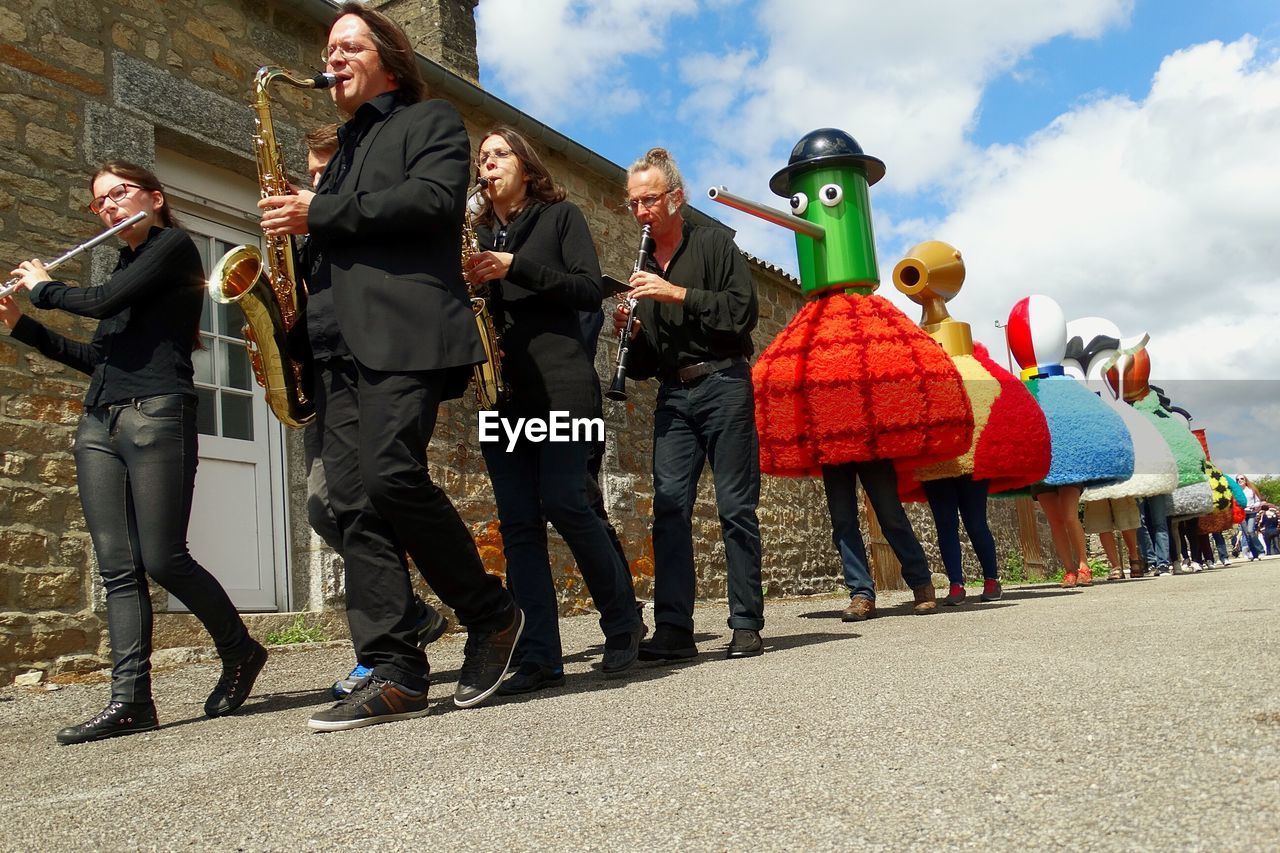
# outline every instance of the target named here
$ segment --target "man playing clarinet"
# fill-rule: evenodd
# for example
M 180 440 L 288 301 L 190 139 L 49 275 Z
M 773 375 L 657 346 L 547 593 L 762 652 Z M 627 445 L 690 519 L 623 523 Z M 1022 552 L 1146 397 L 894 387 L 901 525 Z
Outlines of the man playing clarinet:
M 726 655 L 731 658 L 755 656 L 762 652 L 763 600 L 761 581 L 761 545 L 757 513 L 760 485 L 759 453 L 748 359 L 754 350 L 750 336 L 758 317 L 756 288 L 746 261 L 726 230 L 690 224 L 683 218 L 684 188 L 677 166 L 664 149 L 654 148 L 628 170 L 628 207 L 639 224 L 650 226 L 655 245 L 652 267 L 635 272 L 630 280 L 636 311 L 627 371 L 631 378 L 657 377 L 660 381 L 654 423 L 653 476 L 654 485 L 655 633 L 640 649 L 641 660 L 676 660 L 696 656 L 692 617 L 696 583 L 692 535 L 692 516 L 698 481 L 705 463 L 711 464 L 727 562 L 731 641 Z M 615 314 L 615 327 L 620 331 L 627 320 L 625 303 Z

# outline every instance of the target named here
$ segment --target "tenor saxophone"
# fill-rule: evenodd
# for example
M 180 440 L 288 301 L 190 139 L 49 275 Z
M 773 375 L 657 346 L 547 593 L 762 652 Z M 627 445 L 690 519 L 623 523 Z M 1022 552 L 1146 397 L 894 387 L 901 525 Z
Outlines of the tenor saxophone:
M 255 378 L 264 391 L 269 408 L 283 424 L 292 427 L 303 427 L 315 418 L 315 406 L 306 386 L 307 355 L 291 351 L 289 333 L 302 316 L 303 298 L 296 279 L 293 242 L 290 236 L 264 235 L 262 251 L 255 244 L 235 246 L 217 261 L 209 277 L 210 298 L 222 304 L 238 304 L 247 320 L 242 330 Z M 255 128 L 252 138 L 262 198 L 293 193 L 279 149 L 270 113 L 269 85 L 278 80 L 300 88 L 325 89 L 336 83 L 336 75 L 326 73 L 302 79 L 276 66 L 264 66 L 257 71 L 254 83 Z
M 509 397 L 510 390 L 503 377 L 501 359 L 500 339 L 489 306 L 492 290 L 491 283 L 468 284 L 470 300 L 478 332 L 481 338 L 486 358 L 485 362 L 476 365 L 473 369 L 474 387 L 478 406 L 482 409 L 492 409 Z M 461 260 L 463 271 L 467 270 L 473 257 L 481 251 L 474 227 L 475 208 L 483 203 L 482 192 L 488 184 L 488 179 L 480 178 L 468 192 L 462 239 Z

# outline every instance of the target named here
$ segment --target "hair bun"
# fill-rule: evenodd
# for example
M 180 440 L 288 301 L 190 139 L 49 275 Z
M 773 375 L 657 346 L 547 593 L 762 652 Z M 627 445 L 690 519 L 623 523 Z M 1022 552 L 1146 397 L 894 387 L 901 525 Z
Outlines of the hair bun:
M 653 147 L 645 154 L 645 159 L 651 162 L 658 162 L 662 161 L 671 162 L 672 158 L 668 151 L 664 148 L 660 147 Z

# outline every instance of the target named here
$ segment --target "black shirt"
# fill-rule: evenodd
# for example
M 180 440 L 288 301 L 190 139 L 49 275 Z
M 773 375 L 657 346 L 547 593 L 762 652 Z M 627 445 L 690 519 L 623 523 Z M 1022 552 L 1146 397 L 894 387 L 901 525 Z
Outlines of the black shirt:
M 530 203 L 506 225 L 504 239 L 499 241 L 492 227 L 481 225 L 476 228 L 480 247 L 513 253 L 513 260 L 506 279 L 493 282 L 493 311 L 502 342 L 503 374 L 512 389 L 512 399 L 500 409 L 507 416 L 545 416 L 548 411 L 568 411 L 571 417 L 594 417 L 600 414 L 601 394 L 593 363 L 584 346 L 578 312 L 598 310 L 603 297 L 599 263 L 585 218 L 574 204 L 564 201 L 550 204 Z
M 316 359 L 348 355 L 349 349 L 342 337 L 333 306 L 333 296 L 330 288 L 329 267 L 317 242 L 309 240 L 306 245 L 304 267 L 307 272 L 308 300 L 306 310 L 307 329 L 313 355 Z M 389 116 L 398 103 L 400 95 L 397 89 L 376 96 L 358 107 L 353 117 L 338 129 L 339 148 L 327 165 L 317 191 L 318 195 L 336 194 L 341 191 L 343 183 L 347 177 L 357 149 L 375 125 Z
M 628 359 L 628 377 L 635 379 L 654 377 L 667 378 L 679 368 L 702 362 L 740 356 L 748 358 L 754 353 L 751 333 L 758 321 L 758 305 L 755 284 L 745 258 L 726 231 L 714 227 L 693 225 L 685 221 L 681 241 L 664 271 L 653 270 L 669 282 L 688 289 L 684 303 L 669 303 L 648 299 L 639 300 L 636 310 L 641 326 Z
M 195 397 L 191 354 L 196 338 L 206 282 L 199 253 L 191 238 L 181 229 L 153 227 L 145 241 L 135 250 L 123 247 L 113 275 L 102 285 L 75 289 L 57 281 L 42 282 L 31 290 L 31 301 L 37 308 L 56 309 L 101 320 L 90 343 L 65 338 L 25 314 L 14 327 L 11 335 L 51 358 L 92 376 L 84 401 L 87 408 L 162 394 L 180 393 Z

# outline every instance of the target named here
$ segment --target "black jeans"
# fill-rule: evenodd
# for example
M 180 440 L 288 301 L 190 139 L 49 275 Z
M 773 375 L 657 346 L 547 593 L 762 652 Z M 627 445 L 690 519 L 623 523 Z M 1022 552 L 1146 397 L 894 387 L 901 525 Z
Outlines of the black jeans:
M 108 627 L 113 662 L 112 700 L 143 703 L 151 699 L 152 610 L 147 581 L 148 576 L 183 603 L 208 630 L 222 659 L 235 661 L 249 652 L 251 639 L 244 624 L 220 583 L 191 557 L 186 543 L 197 462 L 196 400 L 180 393 L 87 410 L 78 427 L 74 449 L 80 498 L 105 589 Z
M 510 591 L 527 618 L 517 654 L 521 663 L 535 663 L 555 668 L 562 665 L 562 650 L 558 625 L 558 600 L 548 555 L 547 521 L 553 525 L 572 552 L 581 575 L 601 617 L 599 626 L 606 637 L 637 629 L 640 624 L 631 577 L 603 523 L 590 506 L 587 471 L 589 444 L 547 441 L 535 443 L 522 438 L 509 453 L 505 441 L 481 444 L 497 504 Z
M 499 579 L 484 571 L 474 540 L 446 494 L 430 479 L 425 451 L 433 433 L 447 375 L 440 371 L 388 373 L 368 369 L 349 356 L 318 361 L 316 394 L 322 441 L 322 457 L 331 505 L 342 536 L 348 618 L 357 657 L 377 675 L 416 690 L 426 687 L 428 668 L 425 654 L 413 643 L 416 613 L 404 555 L 407 550 L 426 582 L 467 628 L 484 633 L 508 625 L 515 605 Z
M 660 386 L 655 414 L 653 457 L 654 486 L 655 622 L 692 630 L 696 580 L 692 534 L 692 516 L 701 472 L 708 461 L 711 466 L 727 567 L 727 585 L 731 628 L 760 630 L 764 625 L 761 577 L 761 543 L 757 511 L 760 489 L 759 453 L 749 366 L 743 361 L 687 385 L 668 381 Z
M 963 522 L 976 555 L 982 568 L 984 579 L 998 580 L 997 554 L 994 539 L 987 520 L 988 480 L 975 481 L 968 475 L 921 482 L 934 519 L 939 548 L 950 583 L 963 585 L 962 553 L 959 532 L 959 520 Z
M 931 583 L 931 575 L 926 557 L 898 496 L 896 472 L 892 462 L 886 459 L 822 467 L 822 476 L 833 529 L 833 541 L 840 555 L 845 583 L 852 596 L 875 601 L 875 588 L 858 522 L 859 512 L 855 483 L 860 479 L 885 537 L 900 563 L 902 577 L 912 590 Z

